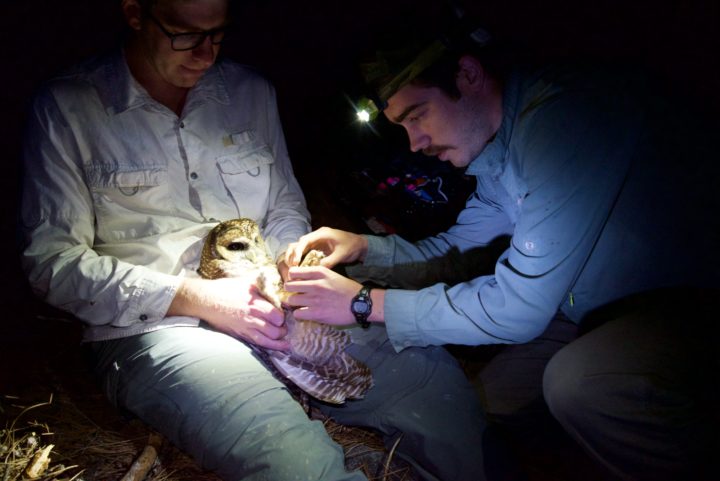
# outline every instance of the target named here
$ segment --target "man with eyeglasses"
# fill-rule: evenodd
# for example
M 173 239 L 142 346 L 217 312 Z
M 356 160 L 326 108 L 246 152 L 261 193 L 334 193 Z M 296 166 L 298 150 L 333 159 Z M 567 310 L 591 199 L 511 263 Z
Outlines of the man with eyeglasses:
M 195 274 L 204 237 L 219 221 L 239 217 L 253 218 L 261 225 L 266 242 L 278 260 L 287 245 L 309 231 L 309 213 L 289 160 L 271 85 L 251 70 L 217 56 L 228 20 L 228 0 L 123 0 L 121 6 L 131 31 L 122 49 L 113 55 L 88 62 L 48 82 L 33 102 L 24 154 L 26 174 L 22 202 L 23 265 L 34 291 L 49 304 L 69 311 L 86 324 L 84 339 L 96 362 L 96 372 L 109 399 L 120 409 L 130 411 L 225 480 L 361 480 L 362 473 L 345 471 L 342 449 L 332 441 L 319 421 L 310 421 L 301 407 L 257 359 L 246 342 L 272 349 L 287 349 L 283 314 L 258 294 L 254 279 L 201 279 Z M 372 368 L 375 385 L 362 400 L 348 402 L 334 413 L 337 421 L 373 427 L 382 433 L 389 447 L 399 440 L 395 453 L 411 462 L 424 480 L 475 480 L 484 468 L 481 456 L 465 456 L 465 446 L 480 446 L 483 422 L 474 391 L 451 356 L 441 348 L 415 349 L 396 355 L 382 329 L 356 329 L 350 352 Z

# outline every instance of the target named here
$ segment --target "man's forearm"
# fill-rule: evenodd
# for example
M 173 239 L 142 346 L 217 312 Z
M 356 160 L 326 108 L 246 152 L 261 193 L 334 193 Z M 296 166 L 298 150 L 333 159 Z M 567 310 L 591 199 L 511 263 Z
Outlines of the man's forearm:
M 179 286 L 167 312 L 167 316 L 186 316 L 204 318 L 202 314 L 203 308 L 201 307 L 203 304 L 201 292 L 202 292 L 202 283 L 208 282 L 204 279 L 184 278 Z

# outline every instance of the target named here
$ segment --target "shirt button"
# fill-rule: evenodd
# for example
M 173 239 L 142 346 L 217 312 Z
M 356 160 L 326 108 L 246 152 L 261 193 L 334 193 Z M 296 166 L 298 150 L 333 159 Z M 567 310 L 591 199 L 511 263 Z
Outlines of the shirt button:
M 140 320 L 142 321 L 146 321 L 148 318 L 148 316 L 144 314 L 141 314 L 139 317 Z
M 180 122 L 179 125 L 180 128 L 184 128 L 185 127 L 184 122 Z
M 196 180 L 198 178 L 198 174 L 194 172 L 193 171 L 190 175 L 190 178 L 194 180 Z

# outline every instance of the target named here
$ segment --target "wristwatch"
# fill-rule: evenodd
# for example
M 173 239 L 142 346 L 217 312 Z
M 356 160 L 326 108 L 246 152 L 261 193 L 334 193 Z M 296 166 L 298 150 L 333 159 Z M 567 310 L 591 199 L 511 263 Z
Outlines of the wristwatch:
M 372 311 L 372 301 L 370 295 L 371 287 L 363 286 L 358 293 L 352 300 L 350 305 L 350 309 L 359 325 L 363 328 L 368 328 L 371 323 L 367 320 Z

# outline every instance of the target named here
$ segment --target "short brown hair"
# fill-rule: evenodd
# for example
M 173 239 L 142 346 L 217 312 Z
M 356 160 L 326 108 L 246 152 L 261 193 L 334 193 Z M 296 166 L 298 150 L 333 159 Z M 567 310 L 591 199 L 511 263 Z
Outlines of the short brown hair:
M 454 100 L 461 96 L 456 83 L 460 57 L 467 55 L 477 58 L 491 75 L 501 80 L 505 75 L 511 63 L 485 30 L 480 28 L 474 20 L 465 19 L 461 21 L 448 22 L 441 31 L 416 25 L 408 28 L 409 23 L 393 22 L 401 27 L 387 33 L 388 36 L 379 39 L 370 58 L 360 64 L 366 84 L 374 93 L 373 97 L 383 103 L 401 87 L 407 84 L 438 88 Z

